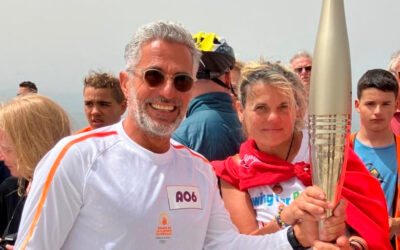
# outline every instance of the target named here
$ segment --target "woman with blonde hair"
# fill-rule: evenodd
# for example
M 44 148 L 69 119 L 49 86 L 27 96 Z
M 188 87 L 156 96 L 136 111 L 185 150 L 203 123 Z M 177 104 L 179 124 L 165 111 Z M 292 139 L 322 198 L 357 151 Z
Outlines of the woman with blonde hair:
M 17 202 L 10 202 L 11 196 L 1 191 L 7 190 L 6 181 L 0 186 L 0 220 L 6 224 L 5 228 L 0 228 L 0 238 L 17 232 L 24 201 L 29 189 L 29 184 L 32 180 L 34 171 L 37 164 L 46 153 L 61 139 L 66 136 L 70 135 L 71 129 L 68 115 L 57 103 L 46 97 L 38 94 L 21 96 L 15 99 L 11 102 L 0 109 L 0 148 L 5 164 L 9 169 L 12 176 L 18 178 L 18 195 Z
M 306 109 L 305 93 L 302 83 L 296 74 L 277 63 L 262 62 L 258 63 L 250 63 L 243 68 L 239 90 L 238 113 L 248 140 L 241 145 L 239 154 L 222 161 L 211 162 L 221 182 L 221 192 L 226 208 L 230 212 L 232 220 L 242 234 L 263 234 L 276 232 L 290 225 L 295 226 L 302 223 L 308 223 L 310 228 L 316 228 L 318 220 L 330 220 L 325 218 L 325 209 L 332 209 L 332 205 L 326 202 L 324 193 L 317 187 L 312 185 L 308 143 L 309 139 L 307 131 L 303 130 L 303 119 Z M 339 237 L 337 243 L 346 249 L 351 247 L 355 249 L 389 249 L 387 215 L 384 196 L 377 181 L 370 175 L 354 152 L 350 150 L 345 175 L 342 198 L 347 201 L 346 231 L 350 234 L 350 245 L 344 237 Z M 324 234 L 328 243 L 344 233 L 332 226 L 332 233 Z M 312 241 L 302 242 L 308 247 L 312 245 Z M 338 208 L 344 206 L 342 201 Z M 318 242 L 316 246 L 326 243 Z

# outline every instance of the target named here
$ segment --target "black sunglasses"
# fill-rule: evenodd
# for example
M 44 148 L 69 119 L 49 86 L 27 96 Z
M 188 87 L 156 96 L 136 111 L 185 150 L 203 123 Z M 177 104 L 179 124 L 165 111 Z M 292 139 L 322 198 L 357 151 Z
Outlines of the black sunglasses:
M 192 87 L 193 86 L 194 80 L 189 74 L 183 73 L 178 73 L 173 75 L 169 75 L 158 69 L 151 68 L 147 69 L 140 69 L 128 70 L 133 72 L 138 71 L 142 72 L 142 76 L 144 81 L 151 87 L 156 87 L 161 85 L 165 82 L 168 77 L 172 77 L 173 78 L 173 82 L 176 89 L 181 92 L 185 92 L 189 91 Z
M 304 69 L 308 72 L 310 72 L 312 68 L 312 66 L 305 66 L 307 67 L 302 67 L 294 69 L 295 72 L 297 73 L 301 73 L 303 70 Z

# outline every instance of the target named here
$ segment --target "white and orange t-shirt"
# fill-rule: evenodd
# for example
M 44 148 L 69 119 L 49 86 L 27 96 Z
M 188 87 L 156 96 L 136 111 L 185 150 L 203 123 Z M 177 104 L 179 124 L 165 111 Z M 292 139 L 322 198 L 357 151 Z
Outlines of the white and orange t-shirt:
M 74 135 L 61 140 L 40 162 L 35 171 L 31 189 L 24 208 L 15 249 L 39 249 L 43 250 L 66 249 L 225 249 L 290 249 L 285 229 L 273 235 L 259 236 L 240 235 L 234 227 L 219 195 L 216 179 L 210 165 L 203 157 L 172 140 L 170 149 L 166 153 L 156 154 L 138 145 L 125 134 L 121 121 L 111 126 L 102 128 L 80 135 Z

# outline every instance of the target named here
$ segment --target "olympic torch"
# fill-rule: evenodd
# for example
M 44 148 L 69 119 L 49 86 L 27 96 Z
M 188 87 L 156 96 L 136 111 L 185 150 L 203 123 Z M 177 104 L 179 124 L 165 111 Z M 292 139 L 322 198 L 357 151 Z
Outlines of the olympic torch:
M 309 126 L 312 175 L 313 183 L 323 189 L 327 196 L 328 200 L 336 204 L 339 200 L 344 177 L 345 168 L 347 159 L 347 151 L 349 140 L 349 136 L 351 116 L 351 70 L 348 40 L 345 17 L 343 0 L 323 0 L 318 33 L 314 51 L 311 78 L 309 105 Z M 331 216 L 332 211 L 327 211 L 327 217 Z M 319 224 L 321 230 L 322 223 Z

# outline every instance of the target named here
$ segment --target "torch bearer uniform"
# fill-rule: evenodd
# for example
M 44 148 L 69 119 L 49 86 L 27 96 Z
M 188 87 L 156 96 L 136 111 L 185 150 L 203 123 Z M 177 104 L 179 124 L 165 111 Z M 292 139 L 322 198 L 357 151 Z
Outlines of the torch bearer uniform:
M 261 237 L 240 235 L 232 224 L 218 192 L 217 181 L 210 165 L 203 157 L 172 140 L 170 148 L 167 152 L 160 154 L 153 153 L 137 144 L 126 135 L 121 122 L 114 125 L 63 139 L 41 160 L 35 171 L 32 186 L 24 208 L 15 249 L 39 249 L 43 250 L 66 249 L 223 249 L 291 249 L 286 231 Z

